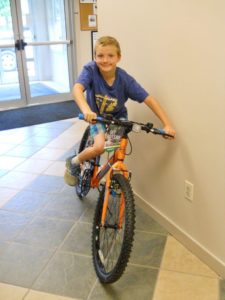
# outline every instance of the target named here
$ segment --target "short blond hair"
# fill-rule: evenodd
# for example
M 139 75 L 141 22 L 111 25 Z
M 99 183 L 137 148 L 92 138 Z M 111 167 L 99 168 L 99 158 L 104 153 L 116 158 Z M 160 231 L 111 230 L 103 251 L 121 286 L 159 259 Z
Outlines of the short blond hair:
M 121 50 L 119 42 L 113 37 L 109 36 L 103 36 L 101 37 L 96 41 L 95 46 L 95 55 L 96 53 L 96 48 L 99 46 L 105 46 L 112 45 L 116 47 L 118 56 L 120 57 L 121 55 Z

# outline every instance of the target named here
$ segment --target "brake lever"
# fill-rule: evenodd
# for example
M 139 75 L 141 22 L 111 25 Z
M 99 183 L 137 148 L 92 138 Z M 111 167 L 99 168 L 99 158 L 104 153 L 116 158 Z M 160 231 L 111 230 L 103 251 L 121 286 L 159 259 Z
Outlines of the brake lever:
M 142 125 L 142 129 L 148 133 L 152 130 L 153 126 L 153 124 L 151 123 L 147 123 Z

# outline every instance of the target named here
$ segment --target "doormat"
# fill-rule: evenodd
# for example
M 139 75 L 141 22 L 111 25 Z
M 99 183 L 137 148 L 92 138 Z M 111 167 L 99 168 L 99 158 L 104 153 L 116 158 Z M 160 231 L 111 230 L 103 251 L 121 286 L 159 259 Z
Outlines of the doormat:
M 10 110 L 0 111 L 0 130 L 4 130 L 22 127 L 29 126 L 37 124 L 45 123 L 67 119 L 77 117 L 79 112 L 80 112 L 78 108 L 73 100 L 69 100 L 69 101 L 54 103 L 39 105 L 32 106 L 15 109 Z

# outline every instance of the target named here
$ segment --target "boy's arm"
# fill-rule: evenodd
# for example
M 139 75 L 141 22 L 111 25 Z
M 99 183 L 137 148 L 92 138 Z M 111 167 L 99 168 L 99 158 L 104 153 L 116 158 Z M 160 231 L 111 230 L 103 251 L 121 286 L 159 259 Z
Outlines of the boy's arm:
M 147 96 L 144 102 L 155 114 L 160 120 L 162 123 L 166 132 L 174 137 L 175 137 L 176 133 L 168 117 L 163 109 L 157 101 L 151 96 Z
M 97 115 L 91 109 L 88 104 L 86 99 L 84 95 L 84 91 L 85 89 L 83 85 L 79 83 L 76 83 L 73 88 L 72 93 L 74 99 L 79 108 L 83 114 L 86 121 L 91 123 L 93 119 L 96 119 Z

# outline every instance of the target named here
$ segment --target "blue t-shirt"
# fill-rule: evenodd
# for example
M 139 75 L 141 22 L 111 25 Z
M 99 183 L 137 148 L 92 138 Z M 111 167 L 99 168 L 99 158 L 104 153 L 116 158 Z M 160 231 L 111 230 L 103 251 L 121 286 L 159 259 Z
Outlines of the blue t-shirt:
M 92 61 L 84 66 L 84 67 L 76 82 L 81 84 L 85 87 L 86 93 L 87 101 L 91 109 L 99 115 L 106 114 L 110 114 L 117 118 L 127 118 L 127 109 L 124 105 L 129 98 L 140 103 L 144 101 L 149 94 L 136 80 L 125 71 L 117 66 L 115 80 L 112 86 L 109 86 L 100 73 L 99 69 L 94 61 Z

